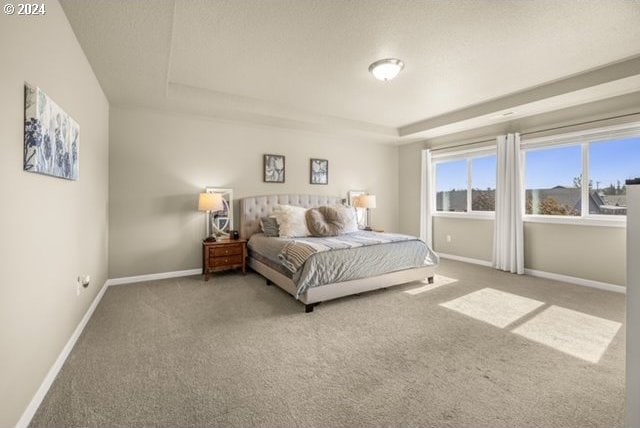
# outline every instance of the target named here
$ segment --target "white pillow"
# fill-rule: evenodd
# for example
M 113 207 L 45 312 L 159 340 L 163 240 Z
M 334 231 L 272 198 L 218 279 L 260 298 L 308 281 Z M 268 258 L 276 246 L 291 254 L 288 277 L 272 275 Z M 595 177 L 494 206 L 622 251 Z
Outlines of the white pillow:
M 357 221 L 357 216 L 356 209 L 353 207 L 342 205 L 336 205 L 335 208 L 340 211 L 342 211 L 343 216 L 348 219 L 343 229 L 343 233 L 348 233 L 357 232 L 359 229 Z
M 273 214 L 279 226 L 279 236 L 289 238 L 310 236 L 310 233 L 307 227 L 306 222 L 305 214 L 307 210 L 306 208 L 288 205 L 276 205 L 273 210 Z

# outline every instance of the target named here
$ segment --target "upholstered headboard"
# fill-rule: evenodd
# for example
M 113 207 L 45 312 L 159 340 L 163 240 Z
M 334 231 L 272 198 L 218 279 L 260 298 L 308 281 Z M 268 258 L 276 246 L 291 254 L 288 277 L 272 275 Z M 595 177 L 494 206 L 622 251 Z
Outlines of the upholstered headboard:
M 291 205 L 311 208 L 326 205 L 336 205 L 342 203 L 342 197 L 320 195 L 290 194 L 285 194 L 281 195 L 274 195 L 250 197 L 240 199 L 240 231 L 242 239 L 249 239 L 253 234 L 261 231 L 260 224 L 260 218 L 271 215 L 274 205 Z

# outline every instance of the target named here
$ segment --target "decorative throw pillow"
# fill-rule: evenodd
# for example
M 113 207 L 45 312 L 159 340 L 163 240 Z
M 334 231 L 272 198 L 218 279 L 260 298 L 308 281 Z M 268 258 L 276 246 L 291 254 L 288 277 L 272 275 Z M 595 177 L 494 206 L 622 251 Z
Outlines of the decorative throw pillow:
M 342 234 L 345 225 L 343 216 L 341 214 L 335 207 L 325 206 L 320 206 L 320 207 L 307 210 L 306 215 L 307 226 L 312 236 L 324 237 L 325 236 L 336 236 Z
M 279 228 L 279 236 L 288 238 L 297 237 L 304 237 L 310 235 L 309 231 L 307 227 L 305 218 L 306 208 L 288 205 L 278 205 L 274 207 L 272 215 L 276 218 Z
M 356 211 L 354 207 L 347 206 L 341 205 L 337 205 L 333 207 L 338 211 L 339 215 L 342 220 L 344 224 L 342 234 L 357 232 L 359 230 L 357 220 Z
M 270 237 L 279 237 L 279 227 L 277 221 L 275 217 L 263 217 L 260 221 L 261 228 L 265 236 Z

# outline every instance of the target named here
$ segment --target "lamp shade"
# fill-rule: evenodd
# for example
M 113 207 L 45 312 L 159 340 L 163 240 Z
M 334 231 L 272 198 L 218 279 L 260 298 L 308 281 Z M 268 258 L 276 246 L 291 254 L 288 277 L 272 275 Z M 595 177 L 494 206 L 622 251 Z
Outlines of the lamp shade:
M 221 194 L 217 193 L 199 193 L 198 210 L 201 211 L 220 211 L 224 209 L 223 199 Z
M 354 206 L 357 208 L 376 208 L 376 196 L 374 195 L 360 195 L 354 199 Z

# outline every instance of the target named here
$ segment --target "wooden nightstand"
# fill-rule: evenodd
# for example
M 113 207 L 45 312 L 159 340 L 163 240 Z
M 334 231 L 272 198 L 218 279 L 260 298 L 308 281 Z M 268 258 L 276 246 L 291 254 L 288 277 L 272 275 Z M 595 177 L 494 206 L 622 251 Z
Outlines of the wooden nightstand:
M 232 269 L 241 268 L 243 273 L 246 274 L 246 261 L 247 251 L 246 247 L 247 241 L 242 239 L 238 240 L 220 239 L 218 241 L 212 242 L 203 242 L 203 272 L 205 276 L 205 281 L 208 281 L 210 273 Z

